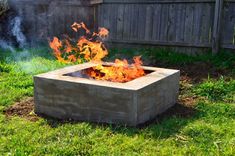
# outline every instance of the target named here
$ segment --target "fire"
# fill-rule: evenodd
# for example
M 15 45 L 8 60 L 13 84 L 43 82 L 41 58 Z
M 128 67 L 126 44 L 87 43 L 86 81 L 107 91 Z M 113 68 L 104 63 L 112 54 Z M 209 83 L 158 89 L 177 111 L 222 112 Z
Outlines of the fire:
M 142 63 L 139 56 L 138 57 L 134 57 L 134 63 L 130 65 L 126 59 L 122 60 L 116 59 L 114 65 L 110 66 L 99 65 L 87 70 L 86 73 L 92 77 L 93 78 L 99 80 L 106 80 L 114 82 L 127 82 L 134 79 L 142 76 L 146 74 L 141 66 Z
M 98 33 L 94 32 L 92 33 L 83 22 L 81 23 L 75 23 L 70 27 L 76 32 L 82 29 L 85 30 L 86 35 L 82 36 L 76 41 L 74 41 L 68 37 L 63 40 L 59 40 L 56 36 L 49 44 L 53 51 L 55 56 L 60 62 L 67 63 L 79 63 L 91 61 L 99 63 L 98 65 L 86 70 L 86 74 L 93 78 L 97 80 L 106 80 L 114 82 L 127 82 L 134 79 L 145 75 L 145 70 L 141 67 L 142 63 L 140 55 L 133 58 L 134 63 L 130 64 L 128 62 L 126 59 L 122 60 L 116 59 L 112 66 L 107 66 L 103 65 L 102 59 L 108 55 L 108 51 L 102 41 L 104 38 L 108 37 L 109 31 L 105 28 L 99 28 Z

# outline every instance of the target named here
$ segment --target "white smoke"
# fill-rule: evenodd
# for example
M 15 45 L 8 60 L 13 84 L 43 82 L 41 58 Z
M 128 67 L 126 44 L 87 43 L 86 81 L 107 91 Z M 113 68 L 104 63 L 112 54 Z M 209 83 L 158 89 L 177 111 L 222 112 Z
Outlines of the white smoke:
M 15 38 L 17 42 L 18 43 L 20 48 L 24 48 L 26 45 L 26 38 L 21 29 L 22 22 L 22 18 L 18 16 L 16 16 L 16 17 L 12 19 L 10 23 L 11 29 L 11 33 Z
M 2 39 L 0 39 L 0 48 L 11 52 L 15 57 L 15 61 L 19 61 L 23 58 L 25 58 L 28 54 L 29 53 L 27 49 L 26 50 L 27 42 L 26 38 L 22 31 L 21 26 L 22 28 L 22 18 L 18 16 L 15 16 L 9 23 L 9 30 L 11 31 L 7 32 L 14 37 L 17 43 L 21 49 L 22 50 L 18 50 L 14 47 L 12 42 L 10 41 L 6 41 Z
M 0 39 L 0 48 L 1 48 L 5 50 L 15 51 L 15 50 L 11 44 L 6 42 L 6 41 Z
M 12 62 L 10 61 L 18 62 L 22 61 L 30 56 L 30 52 L 26 49 L 27 43 L 26 37 L 25 36 L 21 29 L 22 25 L 22 18 L 18 16 L 17 16 L 10 20 L 8 27 L 9 32 L 5 32 L 8 34 L 14 37 L 14 40 L 17 42 L 18 46 L 19 47 L 15 47 L 13 41 L 8 41 L 1 39 L 0 40 L 0 48 L 4 50 L 5 52 L 9 52 L 11 53 L 11 57 L 6 60 Z M 20 69 L 24 70 L 25 66 L 22 64 L 18 64 Z
M 24 34 L 22 30 L 22 24 L 23 20 L 22 20 L 21 16 L 17 16 L 13 18 L 8 22 L 8 32 L 5 33 L 8 34 L 13 37 L 13 40 L 8 41 L 0 38 L 0 49 L 3 49 L 3 51 L 0 51 L 1 52 L 9 53 L 11 55 L 6 55 L 5 61 L 11 64 L 14 64 L 14 70 L 18 72 L 23 72 L 29 74 L 35 74 L 47 71 L 52 69 L 56 69 L 57 65 L 58 64 L 53 64 L 55 63 L 50 61 L 52 60 L 47 60 L 39 57 L 35 57 L 34 52 L 37 53 L 37 49 L 32 49 L 34 50 L 28 48 L 27 39 Z M 14 43 L 17 42 L 17 44 Z

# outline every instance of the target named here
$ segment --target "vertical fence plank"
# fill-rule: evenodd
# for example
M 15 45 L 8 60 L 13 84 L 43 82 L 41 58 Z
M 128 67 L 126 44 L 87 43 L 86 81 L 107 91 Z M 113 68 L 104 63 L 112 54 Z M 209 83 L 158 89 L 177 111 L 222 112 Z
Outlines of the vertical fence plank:
M 157 4 L 154 5 L 153 14 L 153 24 L 152 28 L 153 26 L 152 36 L 152 40 L 159 40 L 160 22 L 161 21 L 160 19 L 160 14 L 161 16 L 160 11 L 161 11 L 160 9 L 161 5 Z
M 110 9 L 112 9 L 112 4 L 106 4 L 102 7 L 104 7 L 103 10 L 103 26 L 109 30 L 110 30 L 114 29 L 110 26 L 113 24 L 110 24 L 114 22 L 112 21 L 110 21 L 110 16 L 112 16 L 111 13 L 112 15 L 114 11 Z M 110 38 L 114 37 L 113 36 L 113 31 L 111 31 L 110 34 Z
M 176 42 L 183 42 L 184 40 L 184 36 L 185 20 L 185 16 L 186 12 L 185 14 L 186 11 L 185 4 L 178 4 L 177 11 L 176 27 Z
M 221 43 L 226 46 L 227 46 L 231 45 L 230 46 L 235 44 L 235 3 L 227 3 L 226 5 L 225 3 L 223 14 L 224 12 L 223 16 L 222 25 L 223 30 L 221 34 L 222 34 L 221 39 Z
M 98 4 L 96 7 L 96 11 L 97 9 L 96 14 L 96 19 L 97 17 L 96 24 L 96 28 L 101 27 L 101 22 L 100 24 L 101 18 L 101 10 L 100 6 L 102 5 Z
M 209 5 L 208 4 L 204 4 L 203 6 L 202 4 L 202 13 L 201 22 L 200 33 L 201 31 L 200 38 L 200 44 L 202 44 L 208 42 L 207 35 L 208 37 L 209 27 L 208 25 L 209 21 L 208 23 L 210 11 L 208 8 Z
M 146 41 L 151 40 L 152 32 L 153 28 L 151 27 L 153 27 L 152 22 L 153 24 L 153 6 L 151 5 L 147 5 L 146 8 L 146 14 L 145 29 L 145 36 L 144 38 Z
M 138 28 L 139 33 L 138 34 L 138 38 L 139 40 L 143 40 L 145 33 L 145 26 L 146 22 L 145 24 L 146 18 L 146 5 L 140 4 L 139 5 L 139 16 L 138 14 L 139 24 L 140 24 Z
M 176 12 L 177 12 L 175 8 L 175 4 L 171 4 L 169 7 L 169 13 L 168 22 L 169 26 L 167 27 L 169 27 L 167 37 L 167 41 L 175 41 L 176 37 L 176 30 L 175 32 L 176 26 Z
M 110 31 L 113 31 L 113 35 L 112 38 L 115 39 L 117 35 L 117 6 L 114 4 L 113 3 L 110 11 L 113 13 L 110 13 L 110 21 L 114 20 L 113 21 L 112 23 L 111 21 L 112 26 L 111 24 Z
M 139 22 L 138 21 L 138 16 L 139 12 L 137 11 L 139 11 L 138 4 L 134 4 L 133 6 L 132 17 L 131 15 L 132 19 L 132 23 L 133 22 L 131 27 L 132 27 L 133 30 L 131 31 L 133 32 L 132 37 L 133 40 L 137 40 L 138 38 L 138 28 L 141 26 Z
M 215 9 L 214 21 L 213 28 L 212 46 L 212 53 L 214 54 L 218 53 L 219 49 L 220 40 L 220 36 L 221 32 L 220 32 L 222 16 L 223 6 L 223 0 L 216 0 Z
M 193 25 L 194 24 L 193 21 L 194 5 L 193 7 L 194 4 L 189 4 L 191 5 L 187 5 L 186 12 L 185 26 L 184 37 L 185 41 L 191 43 L 192 39 Z
M 25 21 L 27 25 L 26 30 L 29 37 L 30 35 L 29 39 L 32 40 L 34 37 L 35 33 L 35 29 L 34 22 L 33 22 L 35 18 L 34 11 L 34 7 L 35 6 L 26 4 L 27 9 L 25 11 Z
M 135 24 L 135 20 L 134 15 L 135 17 L 134 12 L 135 10 L 134 5 L 136 4 L 131 4 L 130 7 L 130 33 L 129 38 L 130 40 L 134 40 L 134 36 L 133 38 L 135 30 L 135 26 L 138 26 Z
M 199 45 L 200 43 L 201 29 L 200 29 L 202 21 L 202 5 L 204 4 L 196 4 L 195 8 L 195 12 L 194 25 L 194 34 L 193 32 L 194 39 L 194 43 Z
M 125 5 L 121 4 L 119 5 L 118 6 L 118 17 L 117 21 L 118 19 L 117 24 L 117 39 L 122 39 L 123 37 L 123 29 L 124 15 L 124 6 Z
M 161 30 L 160 37 L 160 41 L 167 41 L 168 24 L 168 5 L 164 4 L 162 5 L 161 16 Z
M 130 5 L 125 5 L 124 12 L 124 21 L 123 25 L 124 23 L 123 35 L 123 39 L 128 40 L 130 36 L 130 18 L 131 20 L 130 13 Z

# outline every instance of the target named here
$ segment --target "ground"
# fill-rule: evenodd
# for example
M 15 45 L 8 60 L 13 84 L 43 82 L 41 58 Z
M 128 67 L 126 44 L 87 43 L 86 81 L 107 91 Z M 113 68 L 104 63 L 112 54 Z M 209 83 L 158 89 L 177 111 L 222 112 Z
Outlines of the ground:
M 172 52 L 168 50 L 151 49 L 133 50 L 122 50 L 122 53 L 116 50 L 112 50 L 108 60 L 118 57 L 122 58 L 124 56 L 129 58 L 135 55 L 141 55 L 147 65 L 179 69 L 181 70 L 180 93 L 179 100 L 177 104 L 166 112 L 150 122 L 135 128 L 131 128 L 123 126 L 89 123 L 85 122 L 61 121 L 49 118 L 37 116 L 33 110 L 33 75 L 65 66 L 64 64 L 57 62 L 47 49 L 33 49 L 27 52 L 12 53 L 0 50 L 0 155 L 42 155 L 46 154 L 53 155 L 235 155 L 235 78 L 235 54 L 230 52 L 222 52 L 216 56 L 205 54 L 198 56 L 189 56 Z

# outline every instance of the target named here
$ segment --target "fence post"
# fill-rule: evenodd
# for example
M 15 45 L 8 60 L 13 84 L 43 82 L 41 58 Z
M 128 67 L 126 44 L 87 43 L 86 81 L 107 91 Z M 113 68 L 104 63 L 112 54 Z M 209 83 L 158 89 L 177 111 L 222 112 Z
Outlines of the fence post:
M 221 31 L 220 33 L 222 20 L 223 6 L 223 1 L 225 0 L 216 0 L 215 5 L 214 23 L 213 26 L 212 43 L 212 54 L 217 54 L 219 52 L 220 44 L 220 39 Z

